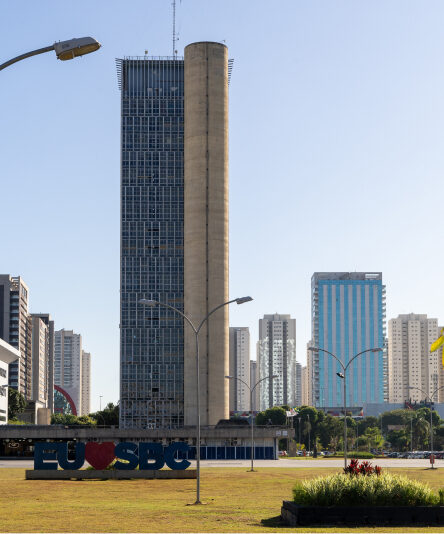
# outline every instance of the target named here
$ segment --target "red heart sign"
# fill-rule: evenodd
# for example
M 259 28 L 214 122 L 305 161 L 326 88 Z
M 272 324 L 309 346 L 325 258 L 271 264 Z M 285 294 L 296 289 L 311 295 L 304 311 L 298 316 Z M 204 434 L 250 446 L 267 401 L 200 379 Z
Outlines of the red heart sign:
M 102 470 L 106 468 L 116 457 L 114 452 L 115 448 L 114 442 L 103 442 L 105 443 L 88 442 L 85 447 L 85 458 L 88 463 L 94 468 L 98 470 Z

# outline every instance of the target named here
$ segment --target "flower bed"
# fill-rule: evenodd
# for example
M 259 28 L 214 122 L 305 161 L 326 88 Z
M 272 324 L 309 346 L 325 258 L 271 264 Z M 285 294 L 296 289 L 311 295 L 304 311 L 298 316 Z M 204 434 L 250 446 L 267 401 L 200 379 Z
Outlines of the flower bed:
M 444 525 L 444 490 L 440 490 L 439 495 L 435 493 L 425 484 L 402 476 L 383 473 L 378 466 L 373 467 L 369 462 L 358 463 L 355 459 L 342 473 L 310 480 L 297 484 L 293 491 L 293 502 L 284 501 L 281 514 L 284 521 L 289 525 L 339 524 L 397 524 L 402 525 L 411 523 L 416 524 Z

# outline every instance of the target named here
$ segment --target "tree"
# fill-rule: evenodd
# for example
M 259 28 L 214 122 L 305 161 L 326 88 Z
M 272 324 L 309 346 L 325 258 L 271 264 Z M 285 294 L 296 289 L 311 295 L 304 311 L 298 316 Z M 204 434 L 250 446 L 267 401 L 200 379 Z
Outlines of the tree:
M 373 448 L 377 449 L 382 447 L 384 442 L 382 435 L 381 437 L 380 429 L 377 427 L 368 427 L 364 433 L 364 437 L 367 438 L 368 442 L 369 449 Z
M 72 414 L 66 414 L 54 413 L 51 417 L 51 424 L 57 425 L 84 425 L 95 426 L 97 422 L 88 415 L 76 416 Z
M 276 425 L 286 425 L 286 411 L 282 408 L 278 406 L 275 406 L 257 414 L 256 420 L 256 424 L 259 426 L 267 425 L 271 420 L 271 424 Z
M 408 435 L 405 429 L 400 430 L 390 430 L 387 436 L 387 441 L 390 443 L 391 447 L 396 449 L 399 451 L 403 451 L 407 450 L 407 449 L 410 444 L 410 435 Z
M 23 413 L 27 405 L 27 402 L 22 394 L 9 386 L 8 391 L 8 419 L 14 419 L 19 414 Z
M 104 410 L 99 411 L 89 414 L 90 417 L 94 419 L 99 426 L 104 425 L 108 426 L 109 425 L 119 425 L 119 404 L 115 405 L 111 402 L 112 403 L 108 403 Z
M 340 420 L 336 417 L 330 415 L 326 415 L 322 421 L 318 422 L 316 430 L 321 446 L 326 449 L 330 447 L 336 449 L 338 445 L 339 440 L 343 433 L 343 427 Z
M 379 426 L 378 418 L 373 416 L 367 416 L 357 422 L 358 432 L 359 436 L 360 435 L 364 434 L 365 430 L 370 427 L 375 427 Z

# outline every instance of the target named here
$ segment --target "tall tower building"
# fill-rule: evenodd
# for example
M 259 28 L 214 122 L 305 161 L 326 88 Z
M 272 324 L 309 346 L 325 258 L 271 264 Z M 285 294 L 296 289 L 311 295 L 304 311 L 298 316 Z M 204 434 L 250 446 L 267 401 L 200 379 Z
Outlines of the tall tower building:
M 33 387 L 33 400 L 37 400 L 37 391 L 34 386 L 38 382 L 41 389 L 43 382 L 45 385 L 46 392 L 45 401 L 46 407 L 50 409 L 52 414 L 54 410 L 54 323 L 49 313 L 31 313 L 32 323 L 32 373 Z M 34 339 L 38 335 L 34 331 L 34 325 L 36 322 L 39 332 L 38 336 L 41 342 L 38 350 L 34 343 Z M 46 346 L 44 359 L 41 351 L 43 346 L 41 337 L 45 329 Z M 38 358 L 38 378 L 36 372 L 37 360 Z M 42 370 L 44 373 L 44 378 L 42 375 Z M 44 366 L 43 359 L 45 360 Z
M 367 349 L 385 347 L 385 286 L 382 285 L 382 273 L 352 272 L 330 272 L 326 273 L 314 273 L 312 277 L 312 345 L 334 353 L 346 365 L 356 354 Z M 387 372 L 384 352 L 370 352 L 357 357 L 347 370 L 347 406 L 358 406 L 364 403 L 382 403 L 387 397 Z M 310 355 L 310 364 L 312 375 L 312 401 L 315 407 L 328 406 L 343 406 L 343 385 L 335 373 L 343 371 L 340 365 L 327 353 L 320 351 Z
M 4 275 L 0 275 L 0 338 L 19 350 L 21 355 L 19 359 L 9 365 L 9 385 L 24 395 L 27 401 L 32 399 L 32 327 L 31 320 L 28 309 L 28 301 L 29 289 L 21 277 L 12 277 L 8 274 Z
M 91 354 L 86 352 L 82 350 L 81 361 L 82 368 L 81 389 L 81 397 L 82 415 L 88 415 L 91 410 L 91 369 Z
M 152 299 L 176 307 L 198 324 L 212 308 L 228 300 L 228 71 L 227 48 L 219 43 L 202 42 L 186 46 L 184 59 L 173 57 L 166 58 L 132 57 L 117 60 L 121 100 L 122 125 L 121 136 L 121 335 L 120 422 L 121 428 L 175 428 L 196 423 L 196 361 L 194 334 L 178 315 L 164 307 L 149 308 L 139 304 L 140 298 Z M 224 308 L 213 315 L 200 334 L 201 425 L 216 424 L 219 419 L 228 417 L 228 385 L 224 377 L 228 372 L 228 310 Z
M 438 359 L 439 375 L 439 381 L 438 386 L 439 388 L 443 388 L 438 391 L 438 402 L 443 403 L 444 403 L 444 369 L 443 352 L 443 347 L 441 347 L 437 352 Z M 443 327 L 439 325 L 438 330 L 439 334 L 440 333 Z
M 259 379 L 277 374 L 277 379 L 268 379 L 260 383 L 260 411 L 278 405 L 287 405 L 291 407 L 296 405 L 296 320 L 287 315 L 273 314 L 275 315 L 264 315 L 264 318 L 259 320 L 259 338 L 258 355 Z
M 301 405 L 305 405 L 306 406 L 310 405 L 309 395 L 308 380 L 308 366 L 303 366 L 301 372 L 302 393 L 301 396 Z
M 54 374 L 54 385 L 63 390 L 63 394 L 73 402 L 74 406 L 71 406 L 72 412 L 76 415 L 82 415 L 82 398 L 81 394 L 82 372 L 82 364 L 81 360 L 82 348 L 82 339 L 80 334 L 76 334 L 71 330 L 65 330 L 63 329 L 55 332 Z
M 295 387 L 294 406 L 300 406 L 302 405 L 303 388 L 302 367 L 300 363 L 296 361 L 295 368 Z
M 250 336 L 248 327 L 230 327 L 229 332 L 229 376 L 235 377 L 229 381 L 229 405 L 230 411 L 245 411 L 250 410 L 250 389 L 239 380 L 245 382 L 249 387 L 250 383 Z
M 409 387 L 420 388 L 430 397 L 434 391 L 438 388 L 440 367 L 440 351 L 430 352 L 430 346 L 439 336 L 438 319 L 428 318 L 426 314 L 401 314 L 397 318 L 389 320 L 388 337 L 389 402 L 396 403 L 402 403 L 410 399 L 414 401 L 424 400 L 424 394 L 416 389 L 409 389 Z M 438 402 L 437 395 L 433 401 Z
M 32 400 L 41 403 L 47 408 L 48 403 L 48 386 L 49 350 L 49 326 L 39 317 L 35 317 L 31 314 L 32 328 Z
M 258 369 L 256 360 L 250 360 L 250 387 L 254 388 L 253 395 L 253 402 L 252 411 L 259 411 L 260 402 L 260 398 L 259 391 L 260 386 L 255 386 L 259 380 Z

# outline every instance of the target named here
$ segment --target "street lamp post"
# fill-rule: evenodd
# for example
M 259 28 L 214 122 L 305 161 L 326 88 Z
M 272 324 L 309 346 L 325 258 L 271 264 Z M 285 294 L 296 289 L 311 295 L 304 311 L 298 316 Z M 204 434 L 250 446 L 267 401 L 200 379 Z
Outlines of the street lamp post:
M 200 396 L 199 355 L 199 334 L 204 324 L 214 312 L 225 306 L 235 302 L 239 305 L 254 300 L 249 296 L 238 298 L 228 301 L 217 306 L 210 311 L 202 320 L 197 327 L 193 323 L 190 318 L 178 309 L 168 304 L 149 299 L 140 299 L 138 303 L 152 307 L 157 305 L 165 307 L 172 310 L 186 320 L 191 327 L 195 335 L 196 359 L 196 389 L 197 411 L 197 426 L 196 449 L 196 476 L 197 480 L 196 489 L 196 500 L 194 504 L 202 504 L 200 500 L 200 444 L 201 440 L 200 435 L 201 431 L 200 426 Z
M 414 389 L 418 390 L 425 395 L 425 400 L 429 399 L 430 403 L 430 438 L 431 456 L 433 453 L 433 429 L 432 414 L 432 410 L 433 398 L 437 392 L 443 389 L 444 389 L 444 386 L 439 387 L 433 391 L 431 395 L 429 397 L 421 388 L 413 386 L 410 386 L 407 388 L 411 390 Z M 434 469 L 434 464 L 432 463 L 430 468 Z
M 0 71 L 17 62 L 27 58 L 54 50 L 59 60 L 68 60 L 88 54 L 97 50 L 102 46 L 98 41 L 91 37 L 83 37 L 81 38 L 76 38 L 66 41 L 57 42 L 52 45 L 42 48 L 27 52 L 12 59 L 0 65 Z
M 384 349 L 381 348 L 375 348 L 367 349 L 356 354 L 352 357 L 346 365 L 334 354 L 328 350 L 316 347 L 310 347 L 307 349 L 316 352 L 322 351 L 326 353 L 333 357 L 340 365 L 343 371 L 343 373 L 338 372 L 336 373 L 339 378 L 343 379 L 343 392 L 344 426 L 344 468 L 348 467 L 347 466 L 347 423 L 346 416 L 347 418 L 346 405 L 346 373 L 351 363 L 359 356 L 365 353 L 370 352 L 375 353 L 380 352 Z
M 278 378 L 278 375 L 270 375 L 265 377 L 260 380 L 252 387 L 248 385 L 245 381 L 237 377 L 233 376 L 225 376 L 226 379 L 232 379 L 240 381 L 243 384 L 250 390 L 250 404 L 251 426 L 251 467 L 249 472 L 254 472 L 254 425 L 253 402 L 253 393 L 257 385 L 263 381 L 267 379 L 273 379 Z
M 301 447 L 301 417 L 298 417 L 299 429 L 299 444 Z

